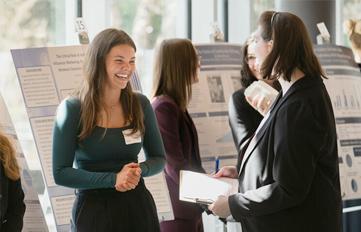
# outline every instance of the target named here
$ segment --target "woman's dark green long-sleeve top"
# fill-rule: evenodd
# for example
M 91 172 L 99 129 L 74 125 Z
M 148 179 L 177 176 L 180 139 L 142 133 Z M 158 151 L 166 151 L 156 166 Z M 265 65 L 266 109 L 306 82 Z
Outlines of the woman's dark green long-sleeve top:
M 114 188 L 116 180 L 116 174 L 122 169 L 123 165 L 132 162 L 138 162 L 138 155 L 142 147 L 145 154 L 146 160 L 140 163 L 143 177 L 150 176 L 162 171 L 165 163 L 165 153 L 164 148 L 153 110 L 148 99 L 144 95 L 136 94 L 140 101 L 144 114 L 145 133 L 139 142 L 133 140 L 134 143 L 126 143 L 125 136 L 131 127 L 129 126 L 118 128 L 108 128 L 105 133 L 105 128 L 96 127 L 90 135 L 79 143 L 78 136 L 80 130 L 79 126 L 80 114 L 80 101 L 75 98 L 69 98 L 65 100 L 59 105 L 53 132 L 53 171 L 54 179 L 56 184 L 79 189 L 110 188 Z

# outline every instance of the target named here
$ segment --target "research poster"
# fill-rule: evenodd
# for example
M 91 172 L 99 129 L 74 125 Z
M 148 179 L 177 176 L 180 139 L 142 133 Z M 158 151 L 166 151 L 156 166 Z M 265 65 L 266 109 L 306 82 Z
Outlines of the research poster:
M 21 168 L 21 176 L 22 186 L 25 196 L 24 201 L 26 205 L 26 209 L 24 217 L 24 223 L 23 232 L 30 232 L 39 231 L 46 232 L 48 231 L 44 216 L 41 207 L 37 193 L 34 188 L 31 176 L 25 159 L 15 132 L 15 130 L 11 120 L 5 103 L 2 96 L 0 94 L 0 130 L 8 136 L 12 141 L 16 150 L 16 154 L 18 163 Z
M 54 215 L 57 231 L 69 231 L 69 226 L 72 206 L 75 198 L 73 189 L 57 186 L 54 181 L 52 174 L 52 131 L 57 107 L 60 102 L 77 88 L 81 82 L 82 78 L 82 65 L 86 49 L 86 45 L 80 46 L 48 47 L 39 48 L 19 49 L 11 50 L 12 55 L 21 89 L 32 132 L 43 172 Z M 147 186 L 153 195 L 158 209 L 159 218 L 163 220 L 168 220 L 173 218 L 172 208 L 170 203 L 168 190 L 163 175 L 159 175 L 145 180 Z M 141 91 L 139 79 L 135 73 L 131 81 L 133 88 L 137 91 Z
M 215 157 L 219 157 L 220 161 L 220 166 L 233 165 L 237 164 L 237 154 L 228 121 L 228 104 L 231 94 L 235 91 L 241 88 L 240 76 L 241 64 L 241 45 L 223 43 L 215 43 L 211 44 L 203 44 L 195 45 L 201 60 L 201 67 L 199 77 L 199 82 L 193 85 L 193 91 L 189 109 L 190 114 L 194 122 L 198 132 L 200 151 L 203 166 L 208 173 L 215 172 Z
M 236 164 L 236 153 L 228 122 L 228 104 L 229 98 L 234 91 L 240 88 L 241 46 L 222 43 L 196 45 L 196 47 L 201 58 L 201 69 L 199 77 L 199 83 L 193 85 L 193 95 L 189 110 L 198 131 L 200 150 L 203 164 L 207 172 L 213 172 L 215 168 L 215 157 L 220 157 L 221 166 Z M 361 82 L 361 76 L 359 68 L 355 62 L 350 48 L 332 45 L 315 46 L 315 51 L 328 78 L 324 82 L 329 92 L 332 103 L 336 121 L 338 140 L 339 164 L 342 196 L 345 200 L 361 198 Z
M 328 90 L 332 103 L 335 116 L 338 141 L 339 164 L 342 195 L 343 199 L 346 200 L 361 198 L 361 76 L 360 69 L 354 61 L 352 52 L 349 48 L 332 45 L 320 45 L 315 47 L 315 51 L 328 78 L 324 82 Z

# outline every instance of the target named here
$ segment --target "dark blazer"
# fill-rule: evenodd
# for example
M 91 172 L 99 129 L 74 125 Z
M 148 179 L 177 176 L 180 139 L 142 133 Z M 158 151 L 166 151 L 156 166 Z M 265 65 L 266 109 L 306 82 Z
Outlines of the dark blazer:
M 0 232 L 21 232 L 23 225 L 23 217 L 25 212 L 24 195 L 21 185 L 20 179 L 16 181 L 12 181 L 6 176 L 4 172 L 2 163 L 0 161 L 0 201 L 1 205 L 0 212 Z
M 240 193 L 229 197 L 229 203 L 232 215 L 236 220 L 240 221 L 244 232 L 341 232 L 341 201 L 335 121 L 329 96 L 320 77 L 304 77 L 293 84 L 282 98 L 282 91 L 271 109 L 269 117 L 250 142 L 244 154 L 242 162 L 238 168 L 240 173 L 239 177 Z
M 230 98 L 228 107 L 229 123 L 231 129 L 234 142 L 238 153 L 239 153 L 241 145 L 250 137 L 251 137 L 256 130 L 263 117 L 260 113 L 251 106 L 247 101 L 244 94 L 245 88 L 235 91 Z
M 187 112 L 182 112 L 178 105 L 169 97 L 162 95 L 163 96 L 156 97 L 152 103 L 162 137 L 166 153 L 166 163 L 164 171 L 166 180 L 168 187 L 173 208 L 173 212 L 176 219 L 184 219 L 193 220 L 201 217 L 202 210 L 196 204 L 184 202 L 179 200 L 179 170 L 190 170 L 198 172 L 205 172 L 201 165 L 201 161 L 199 152 L 198 137 L 196 129 L 191 118 Z

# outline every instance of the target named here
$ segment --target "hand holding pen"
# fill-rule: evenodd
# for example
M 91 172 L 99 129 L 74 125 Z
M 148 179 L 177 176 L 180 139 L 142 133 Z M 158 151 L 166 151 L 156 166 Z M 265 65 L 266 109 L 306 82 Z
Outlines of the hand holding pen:
M 220 161 L 218 156 L 216 156 L 215 159 L 215 173 L 218 173 L 219 169 L 219 165 Z
M 236 167 L 234 166 L 225 166 L 223 167 L 217 172 L 212 176 L 216 178 L 223 177 L 236 178 L 238 177 L 238 173 Z

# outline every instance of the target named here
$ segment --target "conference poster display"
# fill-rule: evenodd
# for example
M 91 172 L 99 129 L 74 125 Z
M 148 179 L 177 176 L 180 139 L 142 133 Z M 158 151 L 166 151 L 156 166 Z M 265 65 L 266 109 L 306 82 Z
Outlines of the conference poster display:
M 332 45 L 319 45 L 314 48 L 328 79 L 324 81 L 330 96 L 335 116 L 338 141 L 339 164 L 342 199 L 347 200 L 361 198 L 361 90 L 361 74 L 359 68 L 356 64 L 351 50 L 345 47 Z
M 58 232 L 69 231 L 70 225 L 71 211 L 75 197 L 73 189 L 55 185 L 52 173 L 52 131 L 57 107 L 61 101 L 75 91 L 80 84 L 83 78 L 82 67 L 86 49 L 86 45 L 79 45 L 77 46 L 49 47 L 21 49 L 11 50 L 12 55 L 21 89 L 33 136 L 38 155 L 40 160 L 45 181 L 52 208 L 56 226 Z M 145 178 L 145 183 L 153 196 L 157 205 L 158 215 L 161 220 L 169 220 L 173 218 L 172 208 L 170 202 L 168 190 L 163 174 L 160 174 L 154 177 Z M 130 80 L 134 90 L 141 91 L 139 80 L 136 75 Z
M 241 64 L 241 45 L 224 43 L 210 43 L 208 44 L 197 44 L 196 48 L 201 60 L 201 66 L 199 76 L 199 82 L 193 85 L 193 89 L 192 98 L 188 109 L 197 129 L 199 140 L 200 152 L 202 160 L 202 164 L 208 174 L 215 171 L 215 158 L 218 157 L 220 162 L 220 166 L 233 165 L 237 164 L 237 154 L 228 121 L 228 104 L 231 94 L 235 91 L 241 88 L 240 76 Z
M 74 190 L 59 186 L 54 183 L 51 163 L 52 131 L 57 105 L 66 97 L 75 90 L 82 80 L 82 64 L 86 49 L 86 45 L 82 46 L 48 47 L 11 50 L 35 143 L 41 164 L 58 231 L 68 231 L 72 205 L 74 200 Z M 237 161 L 237 155 L 228 122 L 228 102 L 232 93 L 240 88 L 241 50 L 241 45 L 222 43 L 200 44 L 196 46 L 198 53 L 201 57 L 201 69 L 199 77 L 199 83 L 193 85 L 193 95 L 189 110 L 198 131 L 200 149 L 203 165 L 208 173 L 214 172 L 215 157 L 219 157 L 221 166 L 228 165 L 235 165 Z M 329 79 L 325 80 L 325 84 L 329 92 L 335 113 L 338 138 L 339 164 L 343 199 L 350 199 L 361 198 L 361 94 L 361 75 L 355 63 L 350 49 L 343 47 L 329 45 L 315 46 L 316 52 Z M 163 175 L 144 179 L 156 202 L 160 220 L 169 220 L 173 218 L 167 187 Z M 35 192 L 31 198 L 35 204 L 31 209 L 35 211 L 42 211 Z M 43 224 L 42 219 L 30 219 L 31 222 L 39 221 L 39 225 Z
M 201 44 L 196 46 L 198 53 L 201 57 L 201 69 L 198 83 L 194 85 L 192 99 L 189 110 L 198 131 L 200 151 L 204 167 L 208 173 L 215 172 L 215 156 L 220 158 L 221 166 L 228 165 L 235 165 L 237 156 L 228 122 L 228 101 L 232 93 L 240 88 L 241 46 L 227 43 L 213 43 L 211 44 Z M 361 74 L 350 49 L 345 47 L 333 45 L 317 45 L 315 51 L 328 78 L 324 82 L 329 93 L 332 103 L 335 116 L 338 141 L 339 164 L 342 195 L 344 200 L 361 198 L 361 82 Z
M 24 201 L 26 205 L 26 209 L 24 217 L 24 221 L 23 232 L 43 231 L 47 232 L 48 230 L 42 210 L 38 196 L 34 188 L 31 176 L 24 155 L 22 151 L 13 125 L 5 103 L 3 99 L 2 95 L 0 95 L 0 130 L 4 133 L 10 138 L 13 143 L 16 150 L 16 154 L 18 163 L 21 168 L 21 176 L 22 186 L 25 196 Z

